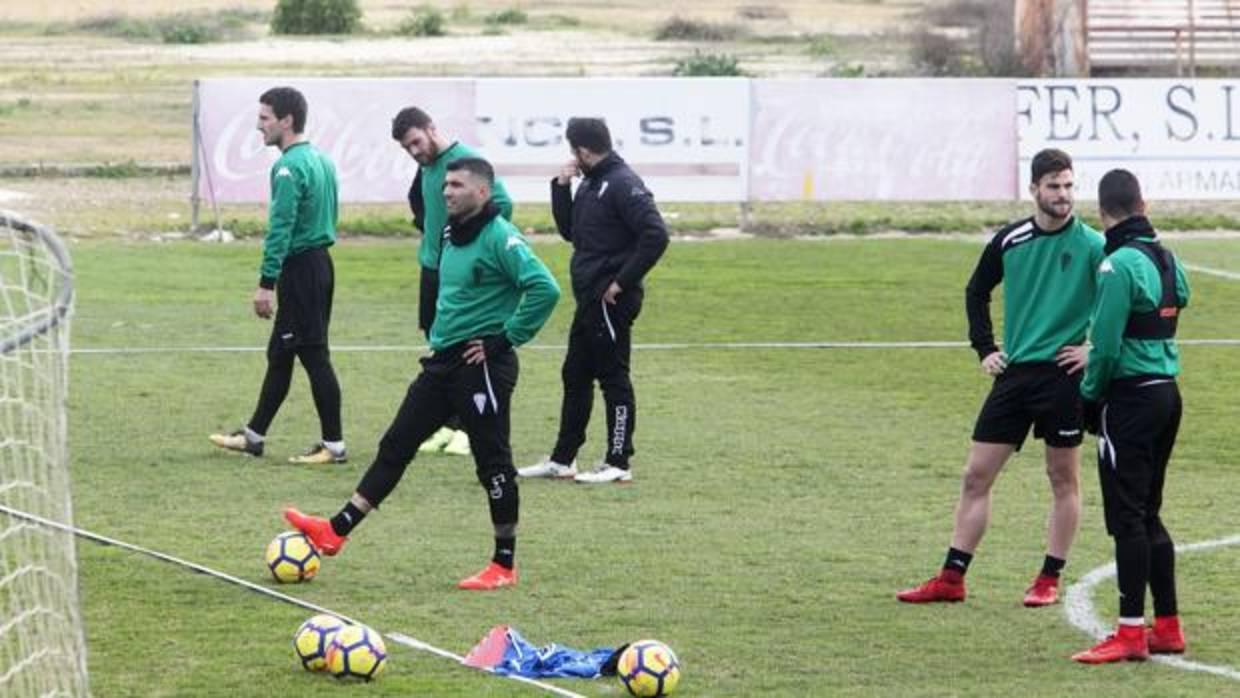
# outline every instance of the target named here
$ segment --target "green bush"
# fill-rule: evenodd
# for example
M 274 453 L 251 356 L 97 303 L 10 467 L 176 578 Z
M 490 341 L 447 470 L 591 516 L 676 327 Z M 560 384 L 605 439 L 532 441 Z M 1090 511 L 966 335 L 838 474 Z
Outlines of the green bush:
M 120 13 L 112 13 L 104 15 L 87 18 L 76 23 L 75 28 L 82 31 L 131 40 L 155 40 L 161 38 L 158 28 L 154 23 L 149 21 L 136 19 Z
M 237 8 L 219 10 L 188 12 L 145 18 L 138 18 L 116 13 L 88 18 L 68 25 L 59 26 L 49 25 L 51 35 L 73 31 L 81 31 L 126 39 L 132 41 L 157 41 L 174 44 L 198 44 L 221 41 L 238 40 L 251 38 L 250 25 L 266 21 L 267 13 Z
M 486 16 L 484 21 L 488 24 L 498 25 L 519 24 L 525 24 L 528 20 L 528 15 L 522 10 L 516 7 L 512 7 L 507 9 L 495 12 Z
M 272 32 L 276 34 L 306 35 L 311 34 L 348 34 L 353 32 L 359 27 L 362 14 L 356 0 L 278 0 L 271 22 Z
M 664 22 L 656 28 L 654 38 L 659 41 L 672 40 L 716 42 L 734 40 L 742 36 L 744 30 L 738 25 L 726 23 L 715 23 L 674 16 Z
M 220 36 L 217 28 L 186 14 L 169 18 L 159 25 L 160 37 L 164 43 L 177 44 L 202 44 L 218 40 Z
M 84 177 L 110 179 L 121 179 L 139 177 L 142 173 L 141 168 L 133 159 L 124 162 L 116 163 L 105 163 L 91 166 L 83 173 Z
M 837 53 L 838 47 L 832 37 L 825 35 L 817 35 L 812 38 L 807 47 L 807 53 L 812 56 L 818 58 L 822 58 L 831 56 Z
M 437 8 L 424 5 L 414 9 L 409 17 L 402 21 L 397 28 L 397 33 L 405 36 L 422 37 L 430 37 L 443 36 L 445 32 L 445 17 Z
M 678 60 L 673 69 L 673 76 L 696 77 L 743 76 L 747 75 L 739 66 L 738 58 L 730 54 L 704 54 L 696 50 L 692 55 Z
M 854 64 L 848 63 L 840 63 L 835 65 L 828 71 L 828 76 L 838 78 L 861 78 L 866 76 L 864 64 L 858 63 Z
M 553 27 L 577 27 L 581 25 L 581 20 L 574 16 L 562 14 L 551 14 L 544 17 L 544 22 L 546 26 Z

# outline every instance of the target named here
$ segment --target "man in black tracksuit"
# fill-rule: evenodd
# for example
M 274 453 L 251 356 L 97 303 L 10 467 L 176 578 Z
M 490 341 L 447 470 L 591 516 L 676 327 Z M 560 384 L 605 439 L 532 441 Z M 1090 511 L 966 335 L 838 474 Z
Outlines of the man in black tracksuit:
M 1087 430 L 1098 435 L 1098 468 L 1107 532 L 1114 540 L 1119 598 L 1118 628 L 1114 634 L 1072 658 L 1081 663 L 1094 664 L 1147 659 L 1150 654 L 1182 654 L 1187 646 L 1179 619 L 1175 569 L 1175 545 L 1161 517 L 1164 487 L 1184 408 L 1176 380 L 1181 368 L 1176 333 L 1180 311 L 1189 304 L 1190 288 L 1182 265 L 1161 243 L 1148 217 L 1138 178 L 1124 169 L 1107 172 L 1098 183 L 1100 217 L 1106 229 L 1106 258 L 1098 270 L 1098 293 L 1091 319 L 1089 365 L 1080 386 Z M 1147 587 L 1153 601 L 1154 627 L 1145 627 L 1145 603 Z
M 642 280 L 666 250 L 669 235 L 652 197 L 643 182 L 613 150 L 609 130 L 600 118 L 571 118 L 565 134 L 574 157 L 551 183 L 552 211 L 561 237 L 572 243 L 571 280 L 577 305 L 562 371 L 564 391 L 559 432 L 554 451 L 541 463 L 518 470 L 522 477 L 574 478 L 579 483 L 631 482 L 630 462 L 636 421 L 634 392 L 630 378 L 631 328 L 641 309 L 643 298 Z M 593 401 L 593 381 L 598 380 L 607 409 L 607 444 L 603 463 L 591 472 L 577 473 L 575 458 L 585 439 Z M 574 176 L 583 177 L 574 196 L 570 185 Z
M 422 371 L 410 386 L 394 420 L 380 442 L 378 454 L 343 507 L 333 518 L 309 516 L 293 508 L 285 509 L 285 520 L 307 535 L 321 553 L 335 556 L 365 517 L 385 501 L 403 477 L 419 446 L 454 414 L 460 418 L 470 437 L 478 481 L 486 490 L 496 550 L 490 563 L 480 572 L 459 582 L 458 589 L 489 590 L 516 585 L 515 548 L 520 499 L 510 448 L 511 399 L 520 368 L 513 347 L 529 342 L 547 320 L 561 294 L 557 283 L 514 226 L 502 217 L 499 205 L 491 199 L 495 176 L 491 164 L 477 158 L 460 158 L 446 166 L 443 193 L 449 216 L 438 266 L 440 274 L 436 313 L 429 337 L 432 354 L 421 360 Z

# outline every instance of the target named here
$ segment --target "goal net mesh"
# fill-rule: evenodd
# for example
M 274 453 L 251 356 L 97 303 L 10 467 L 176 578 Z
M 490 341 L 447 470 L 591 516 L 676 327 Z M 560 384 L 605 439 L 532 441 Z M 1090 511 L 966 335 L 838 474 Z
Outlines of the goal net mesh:
M 84 696 L 88 694 L 85 645 L 80 613 L 75 538 L 70 532 L 40 524 L 22 513 L 72 526 L 72 514 L 66 439 L 66 398 L 70 315 L 73 297 L 72 270 L 64 245 L 50 230 L 0 209 L 0 508 L 0 611 L 0 696 Z

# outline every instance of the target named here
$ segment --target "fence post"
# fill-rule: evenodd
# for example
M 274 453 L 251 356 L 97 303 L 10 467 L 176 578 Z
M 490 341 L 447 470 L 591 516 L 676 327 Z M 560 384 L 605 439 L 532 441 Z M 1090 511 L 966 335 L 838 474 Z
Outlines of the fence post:
M 1087 0 L 1015 0 L 1015 36 L 1021 63 L 1031 75 L 1043 77 L 1087 77 L 1089 70 L 1086 37 Z
M 1188 0 L 1188 32 L 1189 54 L 1189 74 L 1190 78 L 1196 78 L 1196 33 L 1195 0 Z
M 200 209 L 199 182 L 201 170 L 200 153 L 201 146 L 199 124 L 199 81 L 195 80 L 192 85 L 191 134 L 191 146 L 192 150 L 191 157 L 191 232 L 198 231 Z

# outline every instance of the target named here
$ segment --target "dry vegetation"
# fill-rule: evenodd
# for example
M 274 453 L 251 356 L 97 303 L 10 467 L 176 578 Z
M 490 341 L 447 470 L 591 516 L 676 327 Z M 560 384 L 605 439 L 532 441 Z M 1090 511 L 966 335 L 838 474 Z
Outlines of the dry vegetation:
M 578 2 L 551 0 L 534 4 L 508 0 L 432 1 L 446 17 L 447 37 L 405 38 L 391 33 L 415 3 L 363 0 L 365 33 L 345 39 L 272 38 L 261 18 L 275 0 L 226 0 L 225 10 L 209 0 L 74 0 L 70 2 L 2 2 L 0 12 L 0 166 L 35 163 L 188 162 L 189 87 L 194 78 L 231 75 L 520 75 L 621 76 L 672 74 L 677 60 L 698 50 L 736 56 L 747 75 L 786 77 L 832 75 L 841 65 L 855 75 L 859 65 L 868 75 L 895 72 L 907 67 L 907 49 L 892 38 L 904 29 L 902 21 L 925 10 L 926 0 L 791 0 L 765 3 L 696 1 L 678 5 L 675 16 L 662 5 L 634 0 Z M 211 16 L 228 13 L 250 17 L 251 40 L 180 45 L 116 34 L 133 28 L 123 24 L 194 12 Z M 725 41 L 655 40 L 657 27 L 677 16 L 691 22 L 744 28 L 735 39 Z M 483 21 L 487 15 L 516 7 L 529 16 L 527 24 L 496 26 Z
M 880 32 L 889 29 L 893 23 L 928 5 L 941 4 L 931 0 L 775 0 L 739 2 L 714 2 L 710 0 L 692 0 L 675 5 L 675 10 L 685 16 L 712 21 L 762 21 L 776 24 L 775 29 L 793 28 L 811 32 L 824 31 L 844 33 Z M 507 0 L 435 0 L 412 2 L 392 2 L 388 0 L 359 0 L 366 25 L 378 28 L 396 24 L 414 5 L 429 5 L 449 14 L 463 10 L 477 16 L 518 6 L 532 15 L 558 15 L 575 17 L 585 24 L 610 27 L 620 31 L 645 30 L 666 19 L 670 13 L 667 5 L 639 0 L 541 0 L 536 3 Z M 179 12 L 214 10 L 223 6 L 255 10 L 271 10 L 274 0 L 120 0 L 72 0 L 61 2 L 7 2 L 0 4 L 0 21 L 40 23 L 73 21 L 119 13 L 139 17 L 150 17 Z

